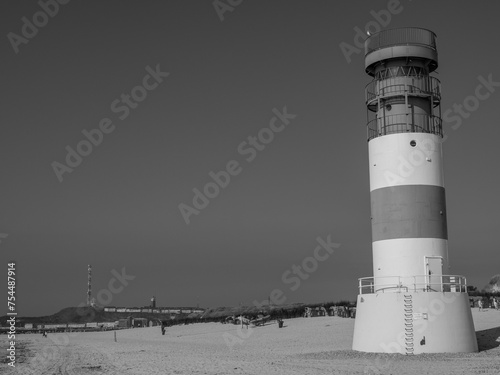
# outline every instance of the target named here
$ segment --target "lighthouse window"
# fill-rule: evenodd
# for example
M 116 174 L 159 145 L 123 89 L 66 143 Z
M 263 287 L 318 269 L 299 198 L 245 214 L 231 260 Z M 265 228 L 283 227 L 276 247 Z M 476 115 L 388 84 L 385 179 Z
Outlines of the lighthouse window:
M 416 141 L 414 140 L 413 139 L 410 143 L 411 146 L 414 147 L 416 146 Z

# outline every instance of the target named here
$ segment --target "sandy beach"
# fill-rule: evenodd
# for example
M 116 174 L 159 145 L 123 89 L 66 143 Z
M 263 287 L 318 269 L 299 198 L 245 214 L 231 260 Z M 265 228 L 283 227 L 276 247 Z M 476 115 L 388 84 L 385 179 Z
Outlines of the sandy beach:
M 91 333 L 51 334 L 46 339 L 40 335 L 17 335 L 17 363 L 14 371 L 3 363 L 0 374 L 48 375 L 57 374 L 250 374 L 442 374 L 500 374 L 500 311 L 488 310 L 481 313 L 474 309 L 473 316 L 481 352 L 472 354 L 431 354 L 415 356 L 407 356 L 396 354 L 373 354 L 351 351 L 354 320 L 335 317 L 302 318 L 287 320 L 281 330 L 274 321 L 262 327 L 246 329 L 232 325 L 216 323 L 205 323 L 168 327 L 165 336 L 161 335 L 160 327 L 140 328 L 116 331 L 116 343 L 114 339 L 115 331 Z M 1 343 L 2 352 L 6 352 L 6 336 Z

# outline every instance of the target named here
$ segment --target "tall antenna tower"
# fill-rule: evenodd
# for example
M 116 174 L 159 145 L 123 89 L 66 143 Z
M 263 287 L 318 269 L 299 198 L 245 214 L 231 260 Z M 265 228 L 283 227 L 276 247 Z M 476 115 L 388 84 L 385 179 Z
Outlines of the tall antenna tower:
M 92 266 L 90 265 L 88 265 L 88 283 L 87 300 L 87 305 L 90 306 L 91 304 L 91 278 Z

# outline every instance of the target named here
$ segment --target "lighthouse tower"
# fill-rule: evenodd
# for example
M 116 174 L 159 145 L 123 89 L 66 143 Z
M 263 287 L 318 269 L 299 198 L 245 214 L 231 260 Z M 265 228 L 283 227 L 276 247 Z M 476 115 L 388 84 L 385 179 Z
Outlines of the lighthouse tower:
M 360 279 L 353 344 L 353 349 L 366 352 L 392 352 L 406 354 L 450 352 L 477 352 L 477 342 L 470 309 L 465 277 L 456 275 L 448 275 L 448 241 L 441 144 L 442 128 L 440 104 L 441 93 L 439 80 L 430 75 L 439 66 L 435 33 L 419 28 L 402 28 L 382 31 L 367 38 L 365 45 L 365 72 L 374 79 L 366 86 L 366 102 L 367 106 L 373 264 L 373 276 Z

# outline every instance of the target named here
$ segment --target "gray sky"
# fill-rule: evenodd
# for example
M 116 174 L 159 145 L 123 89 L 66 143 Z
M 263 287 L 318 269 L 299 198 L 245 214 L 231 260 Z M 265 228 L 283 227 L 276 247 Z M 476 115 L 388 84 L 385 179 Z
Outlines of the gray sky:
M 212 306 L 246 304 L 265 299 L 274 288 L 283 291 L 287 302 L 316 302 L 356 298 L 358 277 L 372 276 L 369 186 L 364 87 L 371 80 L 364 72 L 363 53 L 352 53 L 349 64 L 339 44 L 355 45 L 355 26 L 364 31 L 368 22 L 377 23 L 372 12 L 388 15 L 388 1 L 244 1 L 219 16 L 212 1 L 70 1 L 23 43 L 9 41 L 9 32 L 22 36 L 23 17 L 31 21 L 41 7 L 36 1 L 1 1 L 0 6 L 3 69 L 0 153 L 2 176 L 0 203 L 0 244 L 1 274 L 5 275 L 9 259 L 17 262 L 17 308 L 22 315 L 51 314 L 66 306 L 75 306 L 86 300 L 87 264 L 93 264 L 93 294 L 109 289 L 113 269 L 136 277 L 121 291 L 112 294 L 111 306 L 145 306 L 154 294 L 160 306 Z M 416 26 L 430 29 L 437 34 L 443 112 L 448 111 L 444 154 L 451 274 L 464 274 L 470 283 L 481 288 L 500 270 L 498 240 L 500 130 L 498 126 L 500 91 L 498 86 L 473 110 L 458 116 L 452 106 L 474 97 L 479 75 L 500 83 L 498 35 L 498 1 L 400 1 L 393 10 L 385 28 Z M 187 225 L 178 208 L 181 203 L 192 206 L 194 191 L 213 181 L 208 172 L 224 170 L 229 161 L 237 161 L 240 171 Z M 53 170 L 53 161 L 66 165 L 67 146 L 73 149 L 104 119 L 110 119 L 109 131 L 71 173 L 63 173 L 61 183 Z M 294 289 L 282 280 L 286 272 L 314 254 L 318 237 L 341 245 Z M 293 118 L 250 162 L 248 136 L 257 136 L 284 107 Z M 147 90 L 142 88 L 147 66 L 170 75 L 146 80 Z M 131 103 L 125 113 L 122 94 L 130 95 L 132 90 L 143 101 Z M 7 288 L 1 287 L 0 298 L 5 301 Z M 39 13 L 37 23 L 45 23 Z

